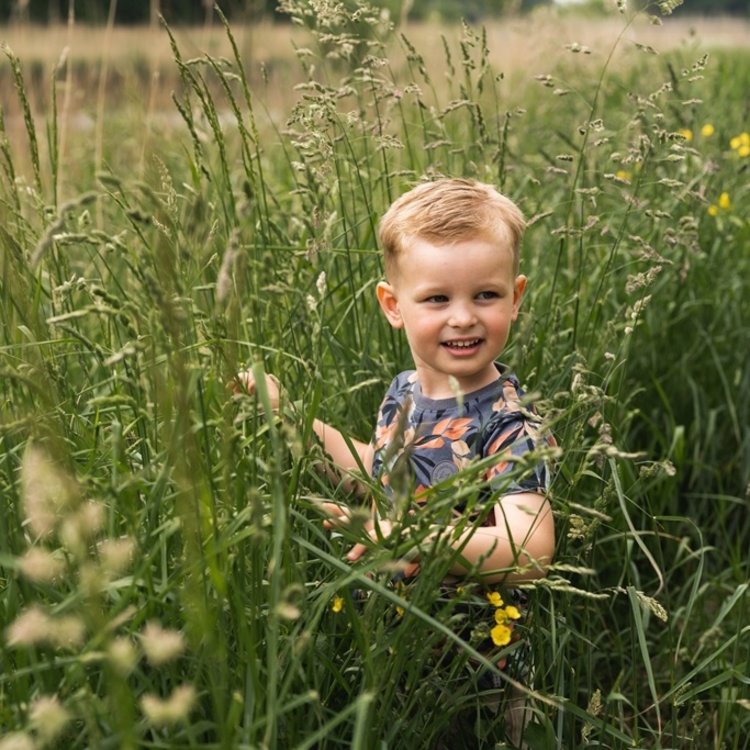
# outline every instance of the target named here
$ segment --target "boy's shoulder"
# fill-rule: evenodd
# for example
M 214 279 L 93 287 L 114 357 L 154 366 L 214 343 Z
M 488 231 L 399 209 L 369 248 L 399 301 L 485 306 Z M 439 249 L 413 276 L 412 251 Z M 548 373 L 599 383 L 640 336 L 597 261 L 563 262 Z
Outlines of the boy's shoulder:
M 406 370 L 397 374 L 391 382 L 385 397 L 403 397 L 412 393 L 418 381 L 416 370 Z
M 406 370 L 399 373 L 392 380 L 384 398 L 386 402 L 404 403 L 408 399 L 412 407 L 420 411 L 424 409 L 430 411 L 434 409 L 444 413 L 452 408 L 463 413 L 466 409 L 475 414 L 484 414 L 489 418 L 505 415 L 514 415 L 518 417 L 535 415 L 535 410 L 530 404 L 516 374 L 510 371 L 507 366 L 497 362 L 496 366 L 499 374 L 498 380 L 474 393 L 468 394 L 457 399 L 447 399 L 433 401 L 422 396 L 419 386 L 416 370 Z

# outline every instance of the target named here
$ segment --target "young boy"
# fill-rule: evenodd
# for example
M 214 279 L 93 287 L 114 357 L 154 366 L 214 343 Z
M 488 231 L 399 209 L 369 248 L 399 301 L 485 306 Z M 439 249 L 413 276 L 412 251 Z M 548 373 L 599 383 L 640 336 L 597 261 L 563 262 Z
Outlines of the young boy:
M 313 427 L 328 453 L 343 474 L 357 473 L 360 463 L 388 495 L 392 476 L 401 479 L 405 460 L 413 500 L 418 504 L 425 490 L 450 477 L 474 460 L 490 459 L 481 479 L 483 495 L 494 504 L 481 526 L 469 524 L 460 534 L 447 525 L 440 533 L 459 552 L 449 572 L 454 577 L 464 576 L 470 571 L 487 583 L 511 582 L 544 576 L 553 553 L 555 537 L 552 513 L 547 499 L 548 479 L 544 461 L 535 461 L 530 471 L 518 478 L 516 468 L 521 457 L 552 440 L 539 434 L 539 419 L 524 399 L 517 378 L 496 361 L 506 345 L 512 324 L 516 319 L 528 279 L 519 273 L 519 245 L 526 224 L 517 206 L 490 186 L 472 180 L 442 179 L 415 187 L 393 203 L 380 222 L 379 237 L 384 254 L 386 279 L 377 285 L 377 300 L 390 325 L 405 332 L 416 369 L 399 374 L 392 382 L 379 410 L 374 437 L 369 444 L 350 440 L 358 455 L 354 456 L 340 431 L 317 419 Z M 377 519 L 370 533 L 373 543 L 392 532 L 389 520 Z M 279 402 L 279 383 L 268 375 L 266 386 L 274 406 Z M 370 546 L 360 542 L 349 551 L 348 560 L 354 561 L 365 555 Z M 335 523 L 345 520 L 347 512 L 332 504 L 325 504 Z M 242 373 L 238 380 L 248 391 L 254 387 L 251 373 Z

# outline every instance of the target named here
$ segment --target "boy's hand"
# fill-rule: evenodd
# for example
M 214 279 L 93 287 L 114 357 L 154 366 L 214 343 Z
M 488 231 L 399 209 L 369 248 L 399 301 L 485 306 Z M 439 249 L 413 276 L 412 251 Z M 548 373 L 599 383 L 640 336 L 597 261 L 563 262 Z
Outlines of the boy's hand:
M 316 504 L 319 510 L 326 516 L 323 521 L 322 524 L 325 529 L 330 530 L 339 526 L 348 525 L 352 517 L 352 510 L 347 506 L 332 502 L 320 502 Z
M 384 520 L 379 520 L 375 521 L 369 521 L 366 528 L 368 534 L 373 543 L 377 544 L 380 539 L 388 538 L 392 532 L 392 526 L 391 522 Z M 355 543 L 347 554 L 347 561 L 354 562 L 359 560 L 373 545 L 362 543 Z
M 244 394 L 253 394 L 256 389 L 256 382 L 252 370 L 242 370 L 226 386 L 232 390 L 235 395 Z M 280 399 L 281 385 L 277 378 L 269 374 L 265 374 L 264 379 L 266 388 L 273 411 L 278 411 Z
M 369 543 L 358 542 L 354 544 L 347 553 L 346 558 L 348 562 L 356 562 L 382 540 L 388 538 L 393 531 L 393 524 L 389 521 L 381 519 L 374 519 L 368 510 L 364 525 L 364 529 L 373 542 Z M 333 502 L 322 502 L 318 504 L 320 510 L 327 516 L 323 522 L 324 528 L 330 530 L 340 526 L 345 526 L 357 521 L 362 522 L 363 518 L 361 512 Z M 420 566 L 419 560 L 402 560 L 401 572 L 406 578 L 410 578 L 417 574 Z

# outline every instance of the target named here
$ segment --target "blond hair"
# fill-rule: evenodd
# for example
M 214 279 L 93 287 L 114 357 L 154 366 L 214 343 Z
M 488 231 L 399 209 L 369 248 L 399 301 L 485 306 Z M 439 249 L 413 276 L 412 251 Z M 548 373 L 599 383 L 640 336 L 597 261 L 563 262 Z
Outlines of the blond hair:
M 404 194 L 393 203 L 381 219 L 379 226 L 379 239 L 383 251 L 386 274 L 390 276 L 396 271 L 396 260 L 412 240 L 420 239 L 439 245 L 480 238 L 506 243 L 512 252 L 514 275 L 518 275 L 520 244 L 526 224 L 520 209 L 513 202 L 490 185 L 473 180 L 458 178 L 443 178 L 435 181 L 421 184 Z

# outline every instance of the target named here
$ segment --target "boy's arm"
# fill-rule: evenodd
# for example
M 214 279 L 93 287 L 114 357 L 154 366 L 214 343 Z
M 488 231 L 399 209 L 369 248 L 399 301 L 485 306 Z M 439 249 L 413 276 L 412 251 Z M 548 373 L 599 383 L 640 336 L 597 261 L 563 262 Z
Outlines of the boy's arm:
M 372 466 L 373 450 L 371 445 L 354 439 L 347 440 L 340 431 L 319 419 L 313 419 L 313 429 L 323 445 L 324 449 L 342 475 L 340 478 L 346 479 L 350 473 L 359 471 L 360 463 L 369 475 Z M 236 394 L 244 393 L 251 394 L 256 390 L 255 378 L 251 370 L 246 370 L 239 373 L 229 385 Z M 272 375 L 265 374 L 265 385 L 273 411 L 277 411 L 280 405 L 282 389 L 280 381 Z
M 545 496 L 534 492 L 506 494 L 494 507 L 495 525 L 469 528 L 457 536 L 453 535 L 454 527 L 447 525 L 425 540 L 428 545 L 435 536 L 450 540 L 451 548 L 460 551 L 460 556 L 466 563 L 456 560 L 449 572 L 456 576 L 464 576 L 472 570 L 488 583 L 505 582 L 509 583 L 545 577 L 554 552 L 555 540 L 554 520 L 549 502 Z M 387 537 L 391 532 L 391 522 L 379 521 L 369 534 L 375 543 L 380 536 Z M 348 561 L 355 561 L 368 551 L 370 545 L 360 543 L 353 546 L 347 555 Z
M 466 575 L 469 570 L 477 570 L 483 580 L 491 583 L 502 581 L 510 582 L 537 579 L 545 576 L 554 553 L 555 539 L 554 519 L 549 501 L 544 495 L 532 492 L 506 494 L 494 507 L 495 525 L 468 529 L 454 538 L 450 533 L 450 528 L 446 529 L 452 548 L 460 550 L 460 557 L 467 562 L 466 567 L 457 559 L 450 571 L 453 575 Z M 519 569 L 509 573 L 504 572 L 515 568 Z
M 325 450 L 339 470 L 346 473 L 360 471 L 360 463 L 368 475 L 372 469 L 373 451 L 371 444 L 350 438 L 346 439 L 340 431 L 319 419 L 314 419 L 313 424 L 313 429 L 323 445 Z M 352 453 L 352 447 L 356 453 Z

